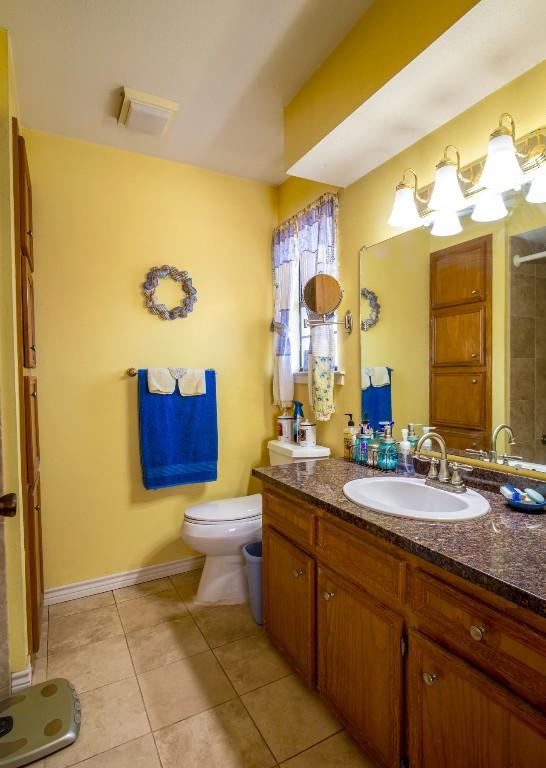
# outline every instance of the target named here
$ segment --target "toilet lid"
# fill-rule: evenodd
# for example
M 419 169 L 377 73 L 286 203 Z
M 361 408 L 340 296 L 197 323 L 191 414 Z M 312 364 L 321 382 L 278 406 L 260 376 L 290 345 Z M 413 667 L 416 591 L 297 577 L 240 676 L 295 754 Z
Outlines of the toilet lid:
M 209 502 L 192 506 L 187 509 L 185 513 L 185 519 L 190 522 L 211 523 L 225 522 L 257 518 L 261 517 L 262 511 L 262 498 L 261 494 L 254 494 L 248 496 L 238 497 Z

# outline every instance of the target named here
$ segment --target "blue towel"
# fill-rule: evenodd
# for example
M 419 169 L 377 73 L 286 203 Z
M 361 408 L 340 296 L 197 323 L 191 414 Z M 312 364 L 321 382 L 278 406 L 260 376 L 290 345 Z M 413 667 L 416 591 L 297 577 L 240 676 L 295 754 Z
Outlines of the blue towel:
M 391 383 L 387 386 L 379 387 L 370 386 L 362 391 L 362 418 L 367 413 L 369 421 L 374 431 L 379 430 L 381 421 L 392 421 Z M 392 369 L 388 368 L 389 377 L 392 384 Z
M 170 395 L 149 394 L 146 370 L 138 370 L 139 402 L 140 450 L 144 485 L 146 489 L 156 489 L 181 485 L 215 481 L 217 477 L 218 441 L 216 391 L 216 379 L 214 370 L 206 370 L 206 394 L 192 397 L 182 397 L 177 389 Z

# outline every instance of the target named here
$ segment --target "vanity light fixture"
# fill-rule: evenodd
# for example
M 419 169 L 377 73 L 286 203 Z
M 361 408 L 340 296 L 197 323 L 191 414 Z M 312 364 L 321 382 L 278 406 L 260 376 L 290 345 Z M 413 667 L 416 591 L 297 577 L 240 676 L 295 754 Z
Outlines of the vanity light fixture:
M 540 163 L 540 158 L 546 157 L 546 145 L 539 130 L 537 133 L 537 142 L 529 154 L 530 160 L 535 162 L 536 170 L 530 174 L 531 182 L 529 189 L 526 196 L 527 201 L 531 203 L 546 203 L 546 162 Z
M 434 215 L 431 234 L 435 236 L 448 236 L 457 234 L 462 231 L 462 226 L 457 212 L 453 211 L 437 211 Z
M 490 222 L 500 220 L 509 214 L 504 202 L 502 195 L 503 194 L 485 191 L 479 196 L 471 216 L 472 220 L 478 222 Z
M 471 182 L 471 179 L 467 179 L 462 176 L 460 169 L 460 154 L 457 148 L 453 145 L 447 145 L 444 150 L 444 154 L 443 158 L 436 166 L 435 181 L 429 204 L 430 210 L 440 212 L 454 212 L 465 209 L 468 204 L 466 201 L 460 185 L 460 180 Z M 456 160 L 449 158 L 449 149 L 455 150 Z
M 487 155 L 483 171 L 478 185 L 496 193 L 501 193 L 512 189 L 519 190 L 524 181 L 524 174 L 517 157 L 517 152 L 515 144 L 515 120 L 509 113 L 503 113 L 500 118 L 498 127 L 490 136 Z M 509 125 L 505 125 L 508 121 Z
M 389 226 L 408 229 L 420 226 L 421 222 L 417 205 L 417 201 L 427 202 L 418 196 L 417 191 L 418 180 L 417 175 L 412 168 L 406 168 L 402 175 L 402 179 L 396 187 L 394 203 L 388 222 Z M 406 174 L 411 174 L 413 178 L 410 183 L 406 179 Z

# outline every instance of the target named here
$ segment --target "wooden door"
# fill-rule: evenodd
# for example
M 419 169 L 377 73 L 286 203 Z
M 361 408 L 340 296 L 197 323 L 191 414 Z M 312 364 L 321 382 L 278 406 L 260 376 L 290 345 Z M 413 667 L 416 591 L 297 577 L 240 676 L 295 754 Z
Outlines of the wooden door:
M 264 614 L 265 628 L 274 642 L 283 652 L 294 667 L 310 686 L 314 683 L 315 661 L 314 645 L 315 641 L 315 564 L 311 558 L 271 528 L 266 527 L 263 534 L 264 554 Z
M 21 250 L 23 254 L 28 260 L 30 264 L 31 272 L 34 268 L 32 205 L 32 189 L 25 143 L 23 136 L 18 136 L 18 155 L 19 177 L 19 205 L 20 209 L 19 222 L 19 226 Z
M 24 400 L 25 422 L 26 461 L 27 471 L 27 482 L 32 485 L 37 481 L 40 462 L 39 448 L 38 413 L 38 404 L 37 379 L 29 375 L 24 375 Z
M 40 648 L 40 619 L 42 614 L 44 585 L 43 576 L 42 540 L 40 479 L 38 475 L 34 484 L 28 486 L 27 523 L 28 536 L 26 537 L 25 550 L 27 566 L 26 570 L 29 583 L 29 595 L 31 603 L 31 611 L 33 618 L 31 629 L 32 637 L 32 647 L 35 652 Z
M 546 717 L 526 704 L 462 660 L 416 632 L 411 632 L 409 643 L 409 675 L 408 688 L 410 765 L 414 768 L 523 768 L 543 768 L 546 763 Z
M 322 696 L 338 714 L 366 751 L 383 766 L 398 768 L 401 758 L 402 708 L 402 651 L 403 619 L 367 594 L 350 585 L 332 572 L 319 568 L 317 591 L 318 687 Z
M 491 330 L 492 296 L 491 268 L 492 236 L 488 235 L 431 254 L 430 285 L 430 404 L 429 421 L 444 438 L 448 448 L 487 448 L 491 438 L 492 387 L 491 382 L 492 341 Z
M 21 272 L 22 280 L 22 312 L 23 334 L 23 365 L 27 368 L 36 368 L 36 363 L 35 314 L 34 309 L 34 292 L 33 277 L 28 259 L 22 256 L 22 268 Z

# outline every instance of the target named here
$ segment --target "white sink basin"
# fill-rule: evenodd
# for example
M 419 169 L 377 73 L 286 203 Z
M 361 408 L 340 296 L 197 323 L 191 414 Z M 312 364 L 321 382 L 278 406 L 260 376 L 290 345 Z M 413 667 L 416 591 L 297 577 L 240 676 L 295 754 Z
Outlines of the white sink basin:
M 386 477 L 356 479 L 345 484 L 342 491 L 347 498 L 357 504 L 382 513 L 408 518 L 432 521 L 452 522 L 468 520 L 482 516 L 489 511 L 490 505 L 482 495 L 470 489 L 464 493 L 458 494 L 425 485 L 425 480 L 420 478 Z

